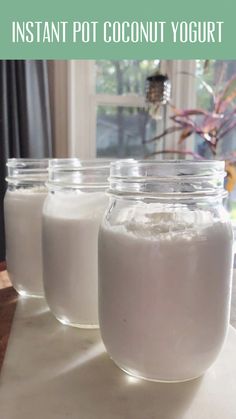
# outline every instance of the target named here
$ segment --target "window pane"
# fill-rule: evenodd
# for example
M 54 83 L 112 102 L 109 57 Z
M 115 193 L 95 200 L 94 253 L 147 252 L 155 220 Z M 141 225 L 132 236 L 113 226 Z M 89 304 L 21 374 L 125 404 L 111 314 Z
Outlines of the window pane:
M 206 61 L 202 60 L 196 60 L 196 74 L 213 88 L 214 92 L 220 92 L 225 85 L 236 73 L 236 60 L 221 61 L 219 60 L 211 60 L 205 65 Z M 204 87 L 199 78 L 197 80 L 197 107 L 210 111 L 213 110 L 213 101 L 212 97 Z M 219 156 L 224 156 L 236 150 L 236 134 L 235 130 L 231 130 L 218 144 L 218 152 Z M 201 155 L 208 158 L 212 158 L 211 152 L 207 144 L 200 138 L 196 135 L 196 151 Z
M 160 62 L 159 60 L 154 60 L 150 61 L 146 60 L 126 60 L 118 61 L 100 60 L 96 62 L 96 92 L 117 95 L 128 94 L 132 93 L 133 94 L 144 95 L 145 91 L 145 85 L 146 77 L 148 76 L 158 69 Z
M 141 108 L 137 108 L 106 106 L 99 106 L 97 110 L 97 157 L 143 157 L 155 151 L 155 143 L 145 144 L 145 140 L 152 138 L 156 135 L 156 127 L 157 121 L 151 118 L 147 111 Z

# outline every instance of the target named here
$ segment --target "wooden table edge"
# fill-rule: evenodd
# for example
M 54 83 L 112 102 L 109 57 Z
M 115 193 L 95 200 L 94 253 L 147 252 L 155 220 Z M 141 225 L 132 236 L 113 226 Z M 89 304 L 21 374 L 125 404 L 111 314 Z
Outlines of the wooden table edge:
M 8 287 L 0 289 L 0 372 L 2 367 L 6 351 L 14 316 L 17 303 L 18 294 L 12 286 L 8 286 Z M 6 262 L 0 262 L 0 273 L 6 270 Z

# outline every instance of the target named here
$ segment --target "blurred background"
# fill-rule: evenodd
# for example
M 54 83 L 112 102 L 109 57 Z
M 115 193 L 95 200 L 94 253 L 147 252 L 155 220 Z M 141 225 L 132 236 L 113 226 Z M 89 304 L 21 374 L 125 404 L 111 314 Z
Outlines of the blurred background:
M 5 165 L 7 158 L 14 157 L 65 157 L 74 156 L 84 159 L 100 157 L 127 158 L 155 158 L 222 159 L 226 161 L 228 177 L 226 186 L 230 193 L 228 205 L 232 218 L 236 218 L 236 190 L 234 186 L 236 179 L 235 163 L 236 157 L 236 61 L 198 60 L 185 61 L 179 60 L 160 61 L 161 60 L 131 60 L 111 61 L 107 60 L 37 61 L 30 60 L 0 61 L 0 241 L 0 261 L 5 259 L 3 215 L 3 199 L 6 187 L 5 178 L 6 174 Z

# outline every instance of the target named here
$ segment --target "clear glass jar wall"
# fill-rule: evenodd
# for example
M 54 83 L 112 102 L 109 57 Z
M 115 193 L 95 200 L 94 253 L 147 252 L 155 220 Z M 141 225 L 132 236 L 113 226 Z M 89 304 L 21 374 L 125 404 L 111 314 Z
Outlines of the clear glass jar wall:
M 135 161 L 130 160 L 111 163 L 110 186 L 110 203 L 100 229 L 99 238 L 99 318 L 102 337 L 108 352 L 116 364 L 122 369 L 132 375 L 151 380 L 172 382 L 189 380 L 203 374 L 216 358 L 224 342 L 229 319 L 232 267 L 232 253 L 233 235 L 228 215 L 222 206 L 222 200 L 225 195 L 223 188 L 224 172 L 224 163 L 212 161 Z
M 9 159 L 7 164 L 8 172 L 7 182 L 8 186 L 4 201 L 5 232 L 6 236 L 6 251 L 7 267 L 12 284 L 19 294 L 26 296 L 43 297 L 42 262 L 41 237 L 41 220 L 43 204 L 47 193 L 47 189 L 45 185 L 47 179 L 48 159 Z
M 77 159 L 56 159 L 50 161 L 49 170 L 49 193 L 43 209 L 43 248 L 44 284 L 46 299 L 51 310 L 57 319 L 64 324 L 86 328 L 98 328 L 98 306 L 97 289 L 98 285 L 97 248 L 99 226 L 107 204 L 108 198 L 104 193 L 108 186 L 109 162 L 101 160 L 87 161 L 81 161 Z

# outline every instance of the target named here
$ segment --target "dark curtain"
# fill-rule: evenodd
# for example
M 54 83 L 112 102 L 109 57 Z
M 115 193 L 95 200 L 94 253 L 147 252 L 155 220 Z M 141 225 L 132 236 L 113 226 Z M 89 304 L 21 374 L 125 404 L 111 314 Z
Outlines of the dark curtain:
M 33 60 L 24 61 L 22 60 L 5 60 L 0 62 L 0 261 L 5 259 L 4 219 L 3 214 L 3 202 L 6 186 L 5 180 L 6 172 L 6 160 L 13 157 L 20 158 L 33 158 L 52 157 L 52 151 L 51 124 L 47 66 L 47 61 Z

